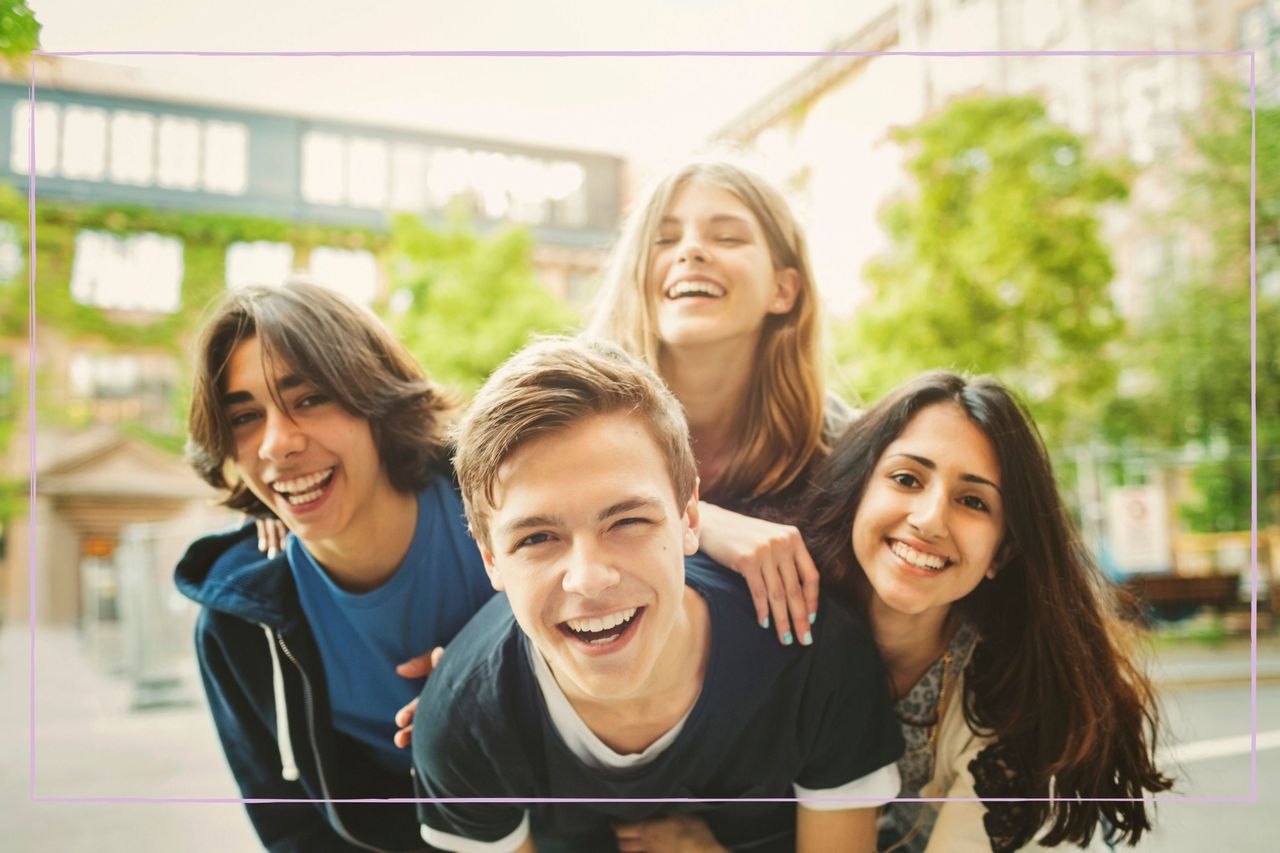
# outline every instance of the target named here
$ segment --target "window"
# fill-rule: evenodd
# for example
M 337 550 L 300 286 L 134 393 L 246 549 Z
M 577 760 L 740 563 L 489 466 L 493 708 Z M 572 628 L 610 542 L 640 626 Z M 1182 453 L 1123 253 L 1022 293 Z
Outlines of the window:
M 344 194 L 344 147 L 342 138 L 334 134 L 318 132 L 308 132 L 303 138 L 302 163 L 302 194 L 307 201 L 319 204 L 341 204 Z
M 205 189 L 211 192 L 230 194 L 243 194 L 247 186 L 248 133 L 243 124 L 219 121 L 210 121 L 205 125 L 203 184 Z
M 425 150 L 420 146 L 404 143 L 395 145 L 392 151 L 391 173 L 393 177 L 391 185 L 391 207 L 397 211 L 418 212 L 423 210 L 425 202 L 425 190 L 427 170 L 427 159 Z
M 192 190 L 198 187 L 200 179 L 200 124 L 194 119 L 163 115 L 159 121 L 157 155 L 157 185 L 167 188 Z
M 67 107 L 64 117 L 61 173 L 65 178 L 99 181 L 105 177 L 107 145 L 107 113 L 101 109 L 72 105 Z
M 49 176 L 54 174 L 57 168 L 58 155 L 59 109 L 56 104 L 37 102 L 35 108 L 35 170 L 37 176 Z M 27 174 L 30 162 L 31 102 L 25 99 L 16 103 L 13 109 L 11 148 L 11 170 L 21 174 Z
M 69 408 L 100 422 L 142 421 L 154 429 L 169 430 L 177 428 L 177 416 L 172 401 L 179 383 L 179 369 L 175 359 L 166 355 L 141 353 L 101 353 L 79 352 L 71 357 L 67 387 L 70 397 Z
M 254 284 L 278 285 L 287 280 L 293 269 L 294 249 L 289 244 L 259 241 L 250 243 L 237 242 L 228 247 L 226 258 L 226 286 L 231 290 Z
M 111 123 L 110 152 L 110 174 L 112 182 L 129 185 L 150 185 L 153 181 L 155 123 L 153 117 L 144 113 L 121 110 L 113 113 Z
M 349 250 L 326 247 L 317 247 L 311 252 L 309 274 L 316 282 L 335 291 L 360 304 L 370 305 L 377 294 L 377 268 L 375 259 L 370 252 L 362 250 Z
M 177 239 L 149 233 L 122 237 L 94 231 L 81 231 L 76 237 L 71 280 L 71 296 L 79 303 L 108 309 L 131 310 L 165 313 L 175 311 L 180 306 L 183 269 L 182 244 Z
M 347 199 L 354 207 L 381 208 L 387 204 L 388 156 L 386 144 L 379 140 L 361 137 L 352 138 L 347 147 Z

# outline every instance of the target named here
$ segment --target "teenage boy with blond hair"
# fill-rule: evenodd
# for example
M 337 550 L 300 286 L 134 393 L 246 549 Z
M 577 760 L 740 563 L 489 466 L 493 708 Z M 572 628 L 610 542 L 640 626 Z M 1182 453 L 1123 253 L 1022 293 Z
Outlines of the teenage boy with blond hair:
M 828 602 L 811 647 L 783 647 L 758 629 L 749 592 L 739 578 L 698 554 L 696 474 L 680 405 L 651 371 L 610 344 L 551 339 L 520 352 L 489 379 L 459 427 L 456 467 L 469 523 L 497 596 L 458 634 L 423 693 L 412 745 L 420 797 L 513 799 L 527 802 L 424 802 L 419 806 L 423 838 L 434 847 L 458 851 L 613 850 L 615 827 L 661 815 L 691 813 L 703 817 L 721 846 L 758 850 L 872 850 L 877 805 L 896 796 L 902 742 L 879 657 L 867 632 Z M 625 802 L 642 798 L 725 799 L 798 798 L 802 801 L 723 804 Z M 591 804 L 532 802 L 541 798 L 592 798 Z

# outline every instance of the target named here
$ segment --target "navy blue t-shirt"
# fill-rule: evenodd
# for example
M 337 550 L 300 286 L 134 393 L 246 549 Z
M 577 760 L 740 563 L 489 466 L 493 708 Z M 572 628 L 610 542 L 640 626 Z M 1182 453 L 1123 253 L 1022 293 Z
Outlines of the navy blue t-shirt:
M 467 530 L 461 499 L 449 477 L 439 476 L 417 495 L 418 512 L 412 542 L 399 568 L 385 584 L 370 592 L 355 594 L 339 589 L 296 537 L 290 536 L 285 548 L 303 610 L 314 634 L 324 668 L 334 728 L 370 747 L 379 763 L 388 770 L 408 772 L 412 763 L 409 751 L 394 746 L 394 714 L 421 691 L 424 679 L 407 679 L 394 672 L 395 665 L 450 641 L 493 593 L 477 547 Z
M 616 772 L 591 768 L 570 751 L 552 724 L 530 664 L 528 640 L 516 623 L 504 594 L 491 600 L 455 639 L 421 697 L 412 743 L 419 797 L 523 798 L 795 798 L 794 783 L 812 790 L 834 789 L 893 764 L 904 750 L 900 728 L 892 712 L 887 678 L 869 632 L 836 604 L 823 600 L 812 647 L 784 647 L 757 625 L 750 594 L 741 579 L 700 554 L 686 559 L 686 583 L 707 601 L 712 641 L 702 690 L 675 741 L 649 764 Z M 511 836 L 528 813 L 538 850 L 614 850 L 613 823 L 632 822 L 678 812 L 699 813 L 725 847 L 747 850 L 794 850 L 795 806 L 791 803 L 602 803 L 582 804 L 520 804 L 419 803 L 420 820 L 434 831 L 488 843 Z

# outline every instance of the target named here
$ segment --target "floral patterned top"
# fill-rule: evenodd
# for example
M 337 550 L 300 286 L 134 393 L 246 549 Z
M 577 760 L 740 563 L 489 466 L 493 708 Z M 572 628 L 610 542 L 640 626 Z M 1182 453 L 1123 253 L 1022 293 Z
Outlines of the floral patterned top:
M 978 640 L 978 632 L 972 623 L 965 619 L 958 627 L 945 653 L 926 672 L 913 688 L 895 704 L 895 713 L 900 722 L 906 745 L 905 752 L 897 764 L 902 782 L 900 798 L 920 797 L 922 789 L 933 776 L 935 756 L 931 736 L 940 717 L 945 668 L 945 686 L 956 685 Z M 897 853 L 922 853 L 927 845 L 937 814 L 936 804 L 913 802 L 893 802 L 886 807 L 879 821 L 878 850 L 892 849 Z M 961 701 L 961 697 L 949 695 L 947 701 Z

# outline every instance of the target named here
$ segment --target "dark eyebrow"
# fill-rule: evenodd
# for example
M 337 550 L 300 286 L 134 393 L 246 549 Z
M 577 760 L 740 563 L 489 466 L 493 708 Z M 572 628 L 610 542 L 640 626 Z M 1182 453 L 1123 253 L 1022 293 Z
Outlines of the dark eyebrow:
M 252 393 L 245 391 L 234 391 L 223 394 L 221 402 L 224 406 L 228 406 L 243 403 L 251 402 L 255 399 Z M 290 374 L 280 379 L 276 389 L 282 392 L 291 390 L 304 384 L 302 377 L 297 374 Z
M 995 483 L 983 477 L 973 474 L 966 473 L 959 476 L 962 481 L 989 486 L 995 490 L 998 494 L 1002 494 L 1000 487 Z M 900 453 L 896 455 L 912 459 L 924 467 L 930 470 L 936 470 L 936 463 L 931 459 L 913 454 L 907 453 Z

